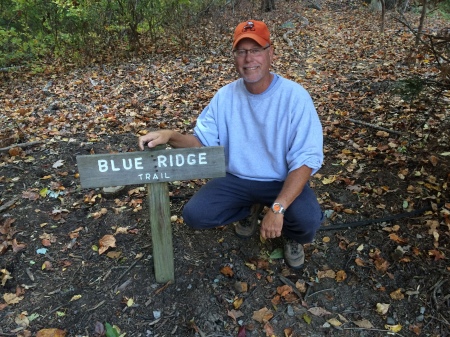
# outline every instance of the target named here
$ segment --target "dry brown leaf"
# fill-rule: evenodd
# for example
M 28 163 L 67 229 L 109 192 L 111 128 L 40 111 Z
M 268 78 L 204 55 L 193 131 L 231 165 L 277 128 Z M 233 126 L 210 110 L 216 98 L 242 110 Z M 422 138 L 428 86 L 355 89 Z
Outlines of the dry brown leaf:
M 21 251 L 26 248 L 26 244 L 22 243 L 18 243 L 16 239 L 13 239 L 11 244 L 12 246 L 13 252 L 16 253 Z
M 365 262 L 361 259 L 360 258 L 356 258 L 355 261 L 355 263 L 359 266 L 365 266 Z
M 66 335 L 66 331 L 64 330 L 54 328 L 51 328 L 47 329 L 43 329 L 38 331 L 36 335 L 36 337 L 65 337 Z
M 223 267 L 220 270 L 220 272 L 224 275 L 228 277 L 233 277 L 234 273 L 232 269 L 229 265 L 227 265 Z
M 319 279 L 324 278 L 334 278 L 336 277 L 336 273 L 332 270 L 331 269 L 323 271 L 318 271 L 317 275 Z
M 243 313 L 240 311 L 239 311 L 232 309 L 233 310 L 228 310 L 228 316 L 232 318 L 234 320 L 235 324 L 238 318 L 243 316 Z
M 314 315 L 319 317 L 331 314 L 330 312 L 323 308 L 319 307 L 313 307 L 307 310 Z
M 115 247 L 116 247 L 116 240 L 114 236 L 112 235 L 104 235 L 99 241 L 99 253 L 100 255 L 110 248 Z
M 269 321 L 273 316 L 273 314 L 271 310 L 265 307 L 264 307 L 257 311 L 254 311 L 253 314 L 252 318 L 257 321 L 261 323 L 263 323 Z
M 306 282 L 302 280 L 298 280 L 295 285 L 296 287 L 301 293 L 305 293 L 307 290 L 306 286 Z
M 357 326 L 361 328 L 369 329 L 373 329 L 374 327 L 371 322 L 365 319 L 361 320 L 355 321 L 352 322 Z
M 266 337 L 275 337 L 274 331 L 273 328 L 269 322 L 267 322 L 264 326 L 265 334 L 266 332 Z
M 277 292 L 280 296 L 284 297 L 288 294 L 292 292 L 292 287 L 291 287 L 287 285 L 285 285 L 277 287 Z
M 291 328 L 285 328 L 283 332 L 284 332 L 284 336 L 287 337 L 293 337 L 293 329 Z
M 398 289 L 395 291 L 390 293 L 390 297 L 394 300 L 400 300 L 404 299 L 404 294 L 402 293 L 402 289 Z
M 24 191 L 22 194 L 22 198 L 32 200 L 30 201 L 34 201 L 40 198 L 40 197 L 39 193 L 31 191 Z
M 347 275 L 345 271 L 343 270 L 339 270 L 336 274 L 336 278 L 335 278 L 337 282 L 343 282 L 347 277 Z

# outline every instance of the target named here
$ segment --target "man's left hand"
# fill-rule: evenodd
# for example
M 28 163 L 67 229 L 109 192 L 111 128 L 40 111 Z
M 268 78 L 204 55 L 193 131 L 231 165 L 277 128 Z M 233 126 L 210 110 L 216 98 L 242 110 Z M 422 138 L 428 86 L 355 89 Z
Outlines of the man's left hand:
M 262 237 L 265 239 L 280 237 L 282 232 L 283 222 L 284 215 L 280 214 L 276 214 L 272 212 L 269 210 L 264 217 L 262 221 L 261 226 L 260 232 Z

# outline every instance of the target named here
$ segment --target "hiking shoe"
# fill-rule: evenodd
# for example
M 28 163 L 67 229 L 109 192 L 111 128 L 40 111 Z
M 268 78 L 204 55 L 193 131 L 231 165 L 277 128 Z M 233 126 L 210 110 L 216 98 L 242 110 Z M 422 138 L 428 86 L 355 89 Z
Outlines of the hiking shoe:
M 259 216 L 264 207 L 263 205 L 258 204 L 254 204 L 252 207 L 250 216 L 243 220 L 238 222 L 235 227 L 235 234 L 239 237 L 244 239 L 249 238 L 254 235 L 257 230 L 259 220 Z
M 284 246 L 284 255 L 286 263 L 292 268 L 295 269 L 301 269 L 303 266 L 305 258 L 303 245 L 291 239 L 287 239 Z

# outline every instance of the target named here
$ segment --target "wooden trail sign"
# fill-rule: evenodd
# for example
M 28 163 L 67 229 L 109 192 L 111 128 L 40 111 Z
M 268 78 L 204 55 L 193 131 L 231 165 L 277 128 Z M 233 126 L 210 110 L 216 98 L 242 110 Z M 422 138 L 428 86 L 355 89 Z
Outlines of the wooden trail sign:
M 76 157 L 82 188 L 88 188 L 143 184 L 147 186 L 155 275 L 157 282 L 174 281 L 174 266 L 169 196 L 167 182 L 171 181 L 218 177 L 225 176 L 225 160 L 223 147 L 204 147 L 200 148 L 189 148 L 165 150 L 157 150 L 110 154 L 81 155 Z

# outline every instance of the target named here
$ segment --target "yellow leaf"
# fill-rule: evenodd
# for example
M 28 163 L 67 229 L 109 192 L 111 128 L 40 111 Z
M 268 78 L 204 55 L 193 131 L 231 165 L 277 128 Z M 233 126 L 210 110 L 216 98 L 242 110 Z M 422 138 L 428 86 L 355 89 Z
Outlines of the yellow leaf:
M 334 326 L 338 327 L 343 324 L 338 320 L 336 318 L 332 318 L 328 320 L 327 321 L 327 322 Z
M 127 303 L 126 303 L 128 307 L 130 307 L 134 304 L 134 300 L 131 298 L 130 297 L 127 301 Z
M 336 181 L 337 176 L 333 175 L 327 178 L 324 178 L 322 181 L 323 184 L 325 185 L 333 183 L 335 181 Z
M 5 293 L 3 296 L 4 301 L 8 304 L 16 304 L 20 302 L 24 297 L 22 296 L 20 297 L 15 294 L 11 293 Z
M 235 308 L 236 310 L 240 308 L 243 303 L 244 299 L 243 298 L 240 298 L 236 299 L 233 303 L 234 310 Z
M 82 296 L 83 295 L 74 295 L 70 300 L 70 302 L 73 301 L 79 300 Z
M 398 324 L 396 325 L 385 325 L 385 328 L 395 333 L 399 332 L 400 330 L 401 332 L 402 326 L 403 325 Z

